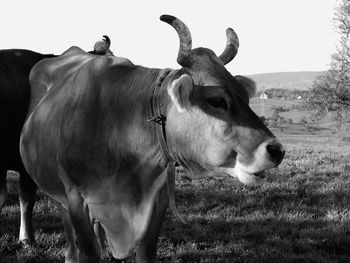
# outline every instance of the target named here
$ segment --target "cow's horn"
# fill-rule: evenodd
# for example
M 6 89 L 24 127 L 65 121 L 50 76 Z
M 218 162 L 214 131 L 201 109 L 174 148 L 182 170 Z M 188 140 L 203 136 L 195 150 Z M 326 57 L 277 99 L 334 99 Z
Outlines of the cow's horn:
M 109 48 L 111 44 L 111 40 L 110 39 L 107 35 L 103 35 L 104 40 L 106 43 L 108 47 Z
M 170 15 L 161 15 L 160 20 L 165 22 L 169 24 L 177 31 L 179 38 L 180 42 L 180 46 L 178 54 L 177 61 L 181 66 L 189 66 L 190 62 L 189 55 L 192 48 L 192 41 L 191 34 L 188 28 L 182 21 L 175 17 Z
M 238 50 L 239 44 L 238 36 L 232 28 L 228 28 L 226 31 L 227 41 L 225 49 L 221 55 L 219 57 L 223 63 L 225 65 L 231 61 L 236 55 Z

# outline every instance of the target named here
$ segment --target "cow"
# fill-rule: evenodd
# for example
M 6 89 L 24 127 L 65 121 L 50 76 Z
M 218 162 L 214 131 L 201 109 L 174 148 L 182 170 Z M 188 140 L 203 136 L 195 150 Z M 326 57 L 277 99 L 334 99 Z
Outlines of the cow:
M 20 176 L 18 184 L 21 215 L 21 224 L 19 236 L 20 241 L 26 243 L 34 240 L 32 228 L 31 216 L 35 198 L 36 186 L 32 179 L 28 175 L 22 163 L 19 151 L 19 141 L 22 128 L 27 114 L 30 98 L 29 75 L 30 71 L 35 64 L 43 58 L 54 57 L 54 55 L 48 54 L 42 54 L 28 50 L 18 49 L 0 50 L 0 119 L 1 123 L 0 138 L 0 210 L 5 202 L 7 194 L 6 181 L 7 170 L 14 170 L 19 172 Z
M 284 157 L 286 151 L 278 140 L 250 108 L 247 90 L 251 90 L 252 81 L 244 77 L 231 75 L 224 66 L 236 56 L 239 44 L 237 34 L 230 28 L 226 30 L 227 42 L 223 52 L 219 57 L 210 49 L 201 47 L 193 49 L 190 31 L 182 21 L 172 15 L 164 15 L 159 18 L 173 27 L 178 33 L 180 44 L 177 59 L 180 69 L 158 69 L 135 65 L 126 59 L 110 56 L 95 57 L 76 47 L 72 47 L 60 57 L 41 60 L 30 72 L 31 89 L 41 86 L 51 88 L 31 113 L 22 130 L 20 150 L 25 167 L 32 178 L 50 197 L 57 201 L 67 237 L 66 262 L 100 262 L 100 250 L 91 223 L 97 220 L 102 225 L 113 257 L 120 259 L 126 258 L 136 246 L 136 262 L 157 262 L 157 241 L 168 205 L 178 218 L 182 219 L 176 209 L 174 198 L 174 164 L 180 165 L 192 176 L 212 176 L 218 173 L 236 177 L 245 184 L 261 182 L 268 174 L 264 171 L 277 167 Z
M 30 101 L 33 107 L 40 101 L 41 97 L 46 93 L 46 89 L 36 89 L 30 90 L 29 81 L 29 72 L 36 63 L 45 58 L 52 58 L 57 56 L 52 54 L 41 54 L 33 51 L 22 49 L 9 49 L 5 50 L 0 50 L 0 119 L 1 123 L 0 138 L 0 211 L 5 202 L 7 194 L 6 179 L 7 170 L 16 170 L 20 175 L 18 183 L 21 217 L 21 223 L 19 237 L 19 243 L 28 244 L 34 242 L 34 234 L 32 224 L 32 212 L 35 201 L 36 189 L 36 185 L 26 171 L 21 160 L 19 149 L 19 142 L 21 131 L 27 115 Z M 101 55 L 112 54 L 109 49 L 111 42 L 108 36 L 103 36 L 105 40 L 96 42 L 94 50 L 89 53 Z

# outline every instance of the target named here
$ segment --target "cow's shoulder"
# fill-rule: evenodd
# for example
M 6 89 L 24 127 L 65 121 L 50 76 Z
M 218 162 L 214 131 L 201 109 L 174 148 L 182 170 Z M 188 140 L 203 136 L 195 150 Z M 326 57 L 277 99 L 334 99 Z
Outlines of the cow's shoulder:
M 73 46 L 69 48 L 61 54 L 61 56 L 65 56 L 76 55 L 80 54 L 82 55 L 86 54 L 86 52 L 80 48 L 76 46 Z
M 101 73 L 102 72 L 107 72 L 111 69 L 116 68 L 132 68 L 137 67 L 128 59 L 123 57 L 109 56 L 103 56 L 93 55 L 94 57 L 90 62 L 85 65 L 83 65 L 93 72 L 97 74 Z

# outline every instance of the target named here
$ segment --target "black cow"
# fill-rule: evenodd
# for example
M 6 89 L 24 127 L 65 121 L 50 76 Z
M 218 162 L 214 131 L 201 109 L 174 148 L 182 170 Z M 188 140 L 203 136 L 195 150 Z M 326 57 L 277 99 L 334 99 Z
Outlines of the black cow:
M 23 242 L 30 242 L 34 240 L 34 236 L 32 230 L 31 215 L 35 199 L 36 185 L 28 175 L 23 166 L 19 152 L 19 140 L 21 131 L 26 117 L 30 99 L 29 74 L 33 66 L 39 61 L 44 58 L 54 57 L 54 55 L 48 54 L 42 54 L 28 50 L 18 49 L 0 50 L 0 119 L 1 123 L 0 138 L 0 210 L 6 199 L 7 192 L 6 183 L 6 176 L 7 170 L 14 170 L 20 172 L 19 187 L 19 194 L 21 214 L 21 224 L 19 240 Z

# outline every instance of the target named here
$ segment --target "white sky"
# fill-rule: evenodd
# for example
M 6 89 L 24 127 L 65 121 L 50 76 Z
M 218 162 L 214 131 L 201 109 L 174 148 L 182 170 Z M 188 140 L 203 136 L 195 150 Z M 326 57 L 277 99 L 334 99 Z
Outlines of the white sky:
M 105 33 L 110 37 L 112 42 L 111 49 L 116 55 L 129 58 L 136 64 L 151 67 L 165 67 L 178 68 L 176 58 L 179 45 L 178 37 L 174 29 L 158 19 L 161 14 L 175 15 L 187 24 L 192 34 L 193 47 L 200 46 L 210 48 L 218 55 L 223 51 L 226 42 L 225 29 L 231 26 L 237 33 L 240 40 L 240 46 L 237 57 L 227 67 L 232 74 L 250 74 L 270 72 L 316 70 L 326 70 L 330 62 L 330 55 L 335 52 L 339 37 L 332 21 L 336 0 L 215 0 L 208 1 L 192 0 L 96 0 L 92 1 L 62 0 L 53 1 L 47 0 L 8 0 L 2 2 L 0 12 L 1 33 L 0 38 L 0 49 L 18 48 L 29 49 L 39 52 L 60 54 L 72 45 L 76 45 L 87 51 L 92 49 L 95 41 L 100 40 Z

